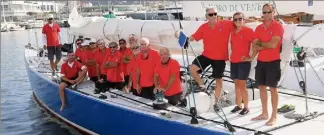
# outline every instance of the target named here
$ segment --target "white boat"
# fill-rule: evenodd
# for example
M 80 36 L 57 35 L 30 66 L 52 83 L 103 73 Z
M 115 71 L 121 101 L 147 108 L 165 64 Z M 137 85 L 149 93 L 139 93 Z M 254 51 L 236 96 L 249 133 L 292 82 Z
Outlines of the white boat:
M 17 25 L 17 26 L 10 27 L 10 31 L 21 31 L 25 30 L 25 26 L 21 26 L 23 27 Z
M 261 105 L 258 89 L 252 87 L 248 89 L 250 102 L 249 107 L 252 113 L 245 116 L 229 113 L 234 106 L 234 104 L 223 108 L 226 116 L 225 120 L 212 110 L 212 103 L 206 102 L 211 100 L 199 98 L 199 96 L 205 97 L 202 93 L 196 94 L 196 101 L 193 101 L 191 96 L 186 98 L 190 102 L 195 102 L 198 113 L 197 119 L 200 120 L 198 124 L 191 124 L 192 116 L 189 109 L 194 105 L 187 105 L 186 109 L 175 106 L 170 106 L 164 110 L 156 110 L 152 108 L 152 101 L 151 101 L 115 90 L 100 94 L 93 94 L 94 84 L 89 82 L 82 83 L 78 89 L 74 91 L 66 89 L 67 100 L 69 108 L 59 113 L 60 101 L 57 91 L 58 87 L 57 80 L 53 78 L 48 70 L 49 62 L 42 62 L 41 57 L 37 56 L 37 50 L 27 47 L 25 55 L 27 71 L 37 102 L 50 112 L 70 125 L 88 134 L 118 134 L 122 135 L 131 134 L 195 134 L 236 134 L 240 135 L 257 134 L 272 134 L 281 135 L 292 134 L 297 135 L 312 134 L 321 135 L 324 131 L 323 127 L 324 123 L 320 122 L 324 120 L 324 98 L 313 96 L 308 97 L 306 101 L 304 95 L 300 92 L 287 89 L 279 89 L 279 107 L 285 104 L 293 104 L 296 106 L 295 113 L 301 114 L 316 111 L 318 115 L 314 115 L 305 121 L 298 119 L 289 118 L 293 112 L 285 114 L 278 114 L 278 118 L 276 126 L 266 126 L 263 122 L 249 120 L 261 112 Z M 179 21 L 141 20 L 133 20 L 111 19 L 96 17 L 80 17 L 75 7 L 69 16 L 70 32 L 74 35 L 81 35 L 85 37 L 98 38 L 104 38 L 110 41 L 116 41 L 122 38 L 127 38 L 131 34 L 135 34 L 141 37 L 146 37 L 150 39 L 152 48 L 166 47 L 175 51 L 181 51 L 174 33 L 180 30 L 179 25 Z M 284 29 L 283 46 L 281 57 L 282 76 L 286 76 L 286 71 L 289 67 L 289 61 L 292 56 L 293 38 L 297 26 L 292 24 L 283 24 Z M 183 28 L 183 32 L 188 35 L 192 34 L 204 21 L 181 21 Z M 234 87 L 233 83 L 224 81 L 223 90 L 227 92 L 229 100 L 234 101 Z M 202 51 L 202 42 L 190 44 L 197 55 Z M 182 65 L 186 65 L 182 59 L 182 55 L 175 54 L 171 56 Z M 232 126 L 237 130 L 233 133 L 228 130 L 229 124 L 225 124 L 224 121 L 230 122 Z M 248 27 L 255 28 L 259 23 L 256 22 L 247 24 Z M 253 67 L 249 78 L 254 79 L 254 72 Z M 192 52 L 188 58 L 190 62 L 194 59 Z M 101 99 L 102 95 L 106 95 L 107 99 Z M 256 61 L 252 61 L 252 66 L 255 66 Z M 161 126 L 168 130 L 160 130 Z M 309 106 L 307 111 L 305 104 Z M 60 73 L 56 75 L 60 78 Z M 281 81 L 288 77 L 283 77 Z M 128 130 L 120 130 L 120 128 L 126 129 Z M 227 71 L 225 75 L 229 75 Z M 228 72 L 229 67 L 226 68 Z

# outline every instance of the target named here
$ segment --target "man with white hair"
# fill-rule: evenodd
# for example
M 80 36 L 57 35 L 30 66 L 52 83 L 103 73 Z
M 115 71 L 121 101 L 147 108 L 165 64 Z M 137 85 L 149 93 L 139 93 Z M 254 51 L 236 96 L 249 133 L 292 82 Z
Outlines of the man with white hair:
M 191 36 L 189 38 L 190 41 L 196 41 L 203 40 L 204 48 L 202 55 L 198 56 L 193 62 L 190 66 L 190 71 L 192 75 L 195 80 L 199 85 L 198 91 L 206 91 L 204 84 L 200 77 L 198 73 L 205 69 L 210 65 L 211 65 L 213 72 L 212 76 L 216 79 L 215 96 L 217 101 L 221 96 L 222 84 L 222 79 L 226 64 L 225 61 L 229 60 L 228 55 L 228 45 L 229 41 L 230 33 L 233 28 L 233 22 L 227 20 L 217 21 L 217 11 L 213 8 L 207 8 L 205 15 L 208 21 L 200 26 L 196 32 Z M 216 103 L 214 106 L 215 110 L 220 110 Z
M 47 17 L 48 22 L 47 24 L 43 26 L 42 30 L 43 38 L 44 49 L 47 49 L 48 51 L 48 58 L 50 61 L 50 63 L 52 71 L 52 75 L 55 75 L 55 70 L 58 71 L 57 66 L 57 65 L 60 61 L 62 56 L 61 47 L 62 46 L 61 39 L 60 30 L 60 26 L 54 22 L 54 16 L 51 14 L 50 13 Z M 55 63 L 54 60 L 54 54 L 56 58 Z
M 150 49 L 150 44 L 149 39 L 145 38 L 141 38 L 140 43 L 140 53 L 136 58 L 138 65 L 138 67 L 136 73 L 136 77 L 137 87 L 136 89 L 139 94 L 143 97 L 145 98 L 154 100 L 154 92 L 153 94 L 154 86 L 154 80 L 153 82 L 154 74 L 154 70 L 157 63 L 160 62 L 160 57 L 158 52 L 154 50 Z

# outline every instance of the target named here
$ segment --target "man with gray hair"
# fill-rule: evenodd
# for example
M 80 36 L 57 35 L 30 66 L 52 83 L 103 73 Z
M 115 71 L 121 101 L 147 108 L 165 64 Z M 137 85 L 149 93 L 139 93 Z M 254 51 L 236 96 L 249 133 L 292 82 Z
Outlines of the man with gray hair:
M 189 37 L 190 42 L 194 40 L 196 41 L 203 40 L 203 45 L 204 43 L 202 55 L 198 56 L 193 62 L 190 66 L 190 71 L 193 77 L 200 87 L 197 91 L 206 91 L 205 86 L 198 73 L 198 72 L 202 73 L 201 72 L 211 65 L 213 71 L 212 76 L 216 79 L 215 96 L 216 100 L 220 99 L 222 87 L 222 79 L 226 64 L 225 61 L 229 60 L 228 55 L 228 45 L 229 41 L 230 33 L 233 28 L 233 22 L 227 20 L 217 21 L 217 11 L 213 8 L 207 8 L 205 16 L 206 16 L 207 22 L 201 25 L 198 29 L 193 35 Z M 219 111 L 219 107 L 215 103 L 214 107 L 216 111 Z
M 154 74 L 154 69 L 157 63 L 160 62 L 160 57 L 157 51 L 150 49 L 150 44 L 149 39 L 145 38 L 141 38 L 140 43 L 140 51 L 141 51 L 136 57 L 137 62 L 138 66 L 136 73 L 136 78 L 135 82 L 137 82 L 137 87 L 136 89 L 137 91 L 140 95 L 141 96 L 145 98 L 154 100 L 154 95 L 153 91 L 154 87 L 154 80 L 153 82 Z
M 161 48 L 159 53 L 161 58 L 161 62 L 157 64 L 155 68 L 154 75 L 155 92 L 160 92 L 164 93 L 165 98 L 167 99 L 169 104 L 176 105 L 180 103 L 182 92 L 180 76 L 180 64 L 175 60 L 171 58 L 171 56 L 170 52 L 168 48 L 162 47 L 164 48 Z

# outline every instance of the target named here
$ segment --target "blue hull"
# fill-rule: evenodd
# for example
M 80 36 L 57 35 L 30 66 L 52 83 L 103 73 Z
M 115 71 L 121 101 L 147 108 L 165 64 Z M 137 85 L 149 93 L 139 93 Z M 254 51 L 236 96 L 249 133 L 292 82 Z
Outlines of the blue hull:
M 106 103 L 96 99 L 90 98 L 80 93 L 74 91 L 68 90 L 65 91 L 67 100 L 67 107 L 61 112 L 59 111 L 61 103 L 58 92 L 58 85 L 50 80 L 42 76 L 41 74 L 30 69 L 26 61 L 26 66 L 30 83 L 36 98 L 40 103 L 46 106 L 51 111 L 71 122 L 81 127 L 76 129 L 82 130 L 83 128 L 98 134 L 105 135 L 180 135 L 227 135 L 227 133 L 218 132 L 205 129 L 167 120 L 147 115 Z M 91 133 L 84 130 L 81 132 Z

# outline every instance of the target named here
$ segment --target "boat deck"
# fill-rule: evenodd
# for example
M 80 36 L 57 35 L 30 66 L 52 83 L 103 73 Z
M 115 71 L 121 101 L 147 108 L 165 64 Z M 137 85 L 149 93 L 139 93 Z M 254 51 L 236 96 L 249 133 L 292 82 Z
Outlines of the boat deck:
M 232 125 L 239 126 L 259 131 L 265 131 L 263 132 L 272 131 L 268 133 L 277 135 L 284 134 L 290 134 L 299 135 L 310 134 L 319 135 L 324 133 L 324 116 L 322 115 L 314 119 L 296 124 L 291 124 L 297 121 L 293 119 L 289 119 L 284 116 L 284 114 L 278 114 L 277 124 L 273 126 L 266 126 L 264 121 L 251 121 L 251 119 L 261 113 L 261 103 L 260 98 L 249 102 L 250 114 L 241 117 L 239 114 L 233 114 L 229 112 L 235 105 L 223 108 L 224 111 L 228 120 Z M 116 90 L 104 93 L 109 98 L 105 99 L 99 99 L 100 94 L 94 94 L 94 84 L 88 80 L 78 86 L 78 91 L 86 96 L 105 103 L 123 108 L 132 110 L 139 113 L 144 113 L 152 116 L 153 117 L 159 117 L 168 120 L 190 125 L 191 117 L 184 115 L 165 111 L 155 110 L 148 105 L 152 105 L 152 101 Z M 279 93 L 279 103 L 278 108 L 285 104 L 292 104 L 296 106 L 296 113 L 304 114 L 306 112 L 305 105 L 305 98 L 299 97 L 300 93 L 285 89 L 278 90 L 287 94 Z M 316 111 L 320 114 L 324 113 L 324 98 L 313 96 L 308 96 L 319 100 L 308 99 L 308 106 L 310 111 Z M 50 79 L 52 79 L 51 73 L 46 62 L 45 63 L 45 67 L 39 67 L 36 65 L 42 58 L 30 57 L 25 59 L 28 61 L 33 61 L 30 67 L 34 70 L 38 71 Z M 193 126 L 204 128 L 211 130 L 228 132 L 228 130 L 221 125 L 213 122 L 199 119 L 199 124 Z M 199 116 L 212 120 L 220 122 L 224 121 L 211 109 L 208 112 L 200 114 Z M 169 106 L 168 110 L 176 111 L 188 115 L 189 113 L 188 109 Z M 233 134 L 254 134 L 254 132 L 238 128 L 234 128 L 238 131 Z M 271 116 L 271 97 L 268 91 L 268 110 Z M 162 115 L 162 111 L 170 114 L 171 118 Z M 110 95 L 119 95 L 115 98 Z M 258 95 L 258 90 L 256 90 L 256 95 Z M 227 83 L 225 86 L 231 84 Z M 296 95 L 289 95 L 294 94 Z

